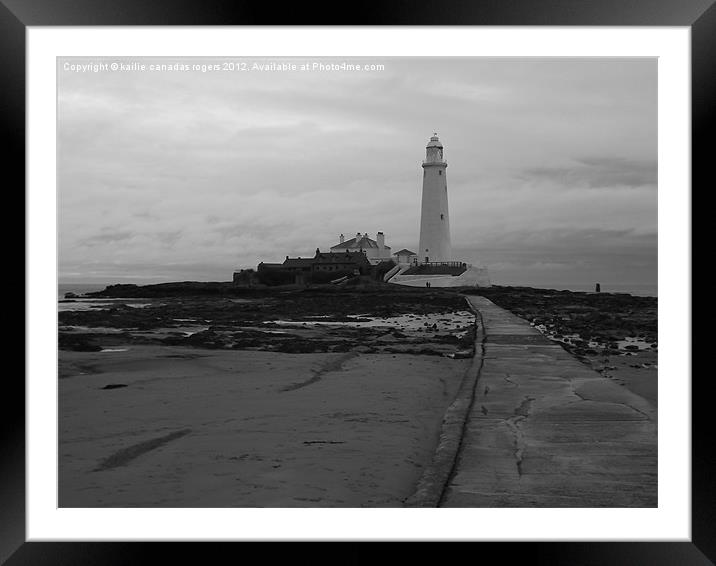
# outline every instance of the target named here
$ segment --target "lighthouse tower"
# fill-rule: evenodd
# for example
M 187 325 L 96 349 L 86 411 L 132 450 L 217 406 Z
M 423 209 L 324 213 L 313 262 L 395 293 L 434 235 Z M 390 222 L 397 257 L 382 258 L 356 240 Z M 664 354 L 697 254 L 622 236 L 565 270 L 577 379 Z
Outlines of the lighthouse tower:
M 443 147 L 435 132 L 426 148 L 426 158 L 422 165 L 424 171 L 423 180 L 419 246 L 417 255 L 419 262 L 444 262 L 452 260 L 446 175 L 447 164 L 443 158 Z

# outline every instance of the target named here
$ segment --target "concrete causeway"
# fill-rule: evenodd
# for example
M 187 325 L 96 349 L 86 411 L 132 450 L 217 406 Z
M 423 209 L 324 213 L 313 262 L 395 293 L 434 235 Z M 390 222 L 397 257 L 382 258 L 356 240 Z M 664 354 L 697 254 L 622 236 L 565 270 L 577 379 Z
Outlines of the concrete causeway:
M 543 336 L 526 321 L 497 306 L 484 297 L 471 296 L 467 298 L 481 316 L 483 331 L 476 357 L 482 352 L 477 380 L 461 433 L 450 472 L 436 501 L 442 507 L 657 507 L 657 410 L 648 401 L 611 381 L 577 360 L 561 347 Z

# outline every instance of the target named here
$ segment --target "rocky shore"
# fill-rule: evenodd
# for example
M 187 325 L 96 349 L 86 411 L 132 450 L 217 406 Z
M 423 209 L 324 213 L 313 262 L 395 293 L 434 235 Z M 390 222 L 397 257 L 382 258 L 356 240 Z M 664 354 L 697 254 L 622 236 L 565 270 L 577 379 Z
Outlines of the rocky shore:
M 247 349 L 288 353 L 345 352 L 358 348 L 365 353 L 373 352 L 454 355 L 472 348 L 474 339 L 474 316 L 468 309 L 465 299 L 454 293 L 405 290 L 393 287 L 358 290 L 342 289 L 244 290 L 240 297 L 216 293 L 213 285 L 202 289 L 209 294 L 188 293 L 186 286 L 164 287 L 160 295 L 156 285 L 131 289 L 130 295 L 146 302 L 132 304 L 131 297 L 116 298 L 127 290 L 125 286 L 116 286 L 102 292 L 91 294 L 91 298 L 109 300 L 82 310 L 66 310 L 59 313 L 59 349 L 79 351 L 100 351 L 104 348 L 140 344 L 196 347 L 214 349 Z
M 656 297 L 642 297 L 625 294 L 575 292 L 523 287 L 503 287 L 432 290 L 372 283 L 364 287 L 266 288 L 236 287 L 229 283 L 182 282 L 151 285 L 114 285 L 85 297 L 99 302 L 79 310 L 64 310 L 59 313 L 59 343 L 61 349 L 98 352 L 109 345 L 126 344 L 153 344 L 228 349 L 256 349 L 285 352 L 343 352 L 359 346 L 369 352 L 392 351 L 441 355 L 470 348 L 473 335 L 463 294 L 479 294 L 525 319 L 580 360 L 612 378 L 619 365 L 635 369 L 656 369 L 658 349 L 658 303 Z M 83 298 L 74 295 L 73 302 Z
M 656 299 L 520 288 L 460 289 L 426 289 L 374 284 L 351 287 L 248 289 L 225 284 L 180 283 L 148 286 L 112 286 L 100 292 L 72 297 L 59 304 L 60 507 L 119 506 L 400 507 L 433 457 L 444 417 L 473 361 L 476 321 L 464 294 L 477 293 L 530 321 L 537 329 L 607 377 L 656 402 Z
M 217 286 L 182 286 L 131 290 L 131 297 L 116 288 L 59 305 L 59 503 L 60 507 L 397 507 L 411 494 L 425 466 L 431 461 L 445 411 L 452 402 L 474 355 L 475 317 L 460 294 L 396 289 L 289 289 L 216 292 Z

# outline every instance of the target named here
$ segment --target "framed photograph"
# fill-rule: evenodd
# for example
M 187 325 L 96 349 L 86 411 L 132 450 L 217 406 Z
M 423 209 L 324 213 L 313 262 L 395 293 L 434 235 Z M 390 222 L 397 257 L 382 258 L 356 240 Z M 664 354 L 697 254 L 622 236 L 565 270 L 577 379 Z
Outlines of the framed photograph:
M 487 542 L 510 560 L 539 555 L 556 564 L 708 564 L 716 555 L 707 386 L 691 375 L 691 186 L 704 178 L 715 88 L 713 76 L 716 9 L 706 0 L 678 5 L 521 2 L 500 5 L 372 7 L 352 22 L 322 22 L 323 8 L 313 4 L 291 19 L 261 7 L 180 4 L 86 3 L 3 2 L 4 130 L 13 166 L 26 190 L 26 367 L 24 387 L 8 380 L 12 399 L 25 398 L 24 408 L 6 427 L 1 558 L 9 564 L 148 562 L 151 551 L 205 559 L 221 546 L 190 547 L 173 542 L 340 542 L 353 562 L 374 559 L 375 542 Z

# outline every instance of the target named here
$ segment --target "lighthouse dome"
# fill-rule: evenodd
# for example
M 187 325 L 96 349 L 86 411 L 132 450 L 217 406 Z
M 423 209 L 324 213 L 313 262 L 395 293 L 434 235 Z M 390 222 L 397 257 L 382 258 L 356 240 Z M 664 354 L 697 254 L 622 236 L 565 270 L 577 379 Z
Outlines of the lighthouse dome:
M 437 133 L 435 133 L 430 139 L 430 141 L 426 147 L 438 147 L 442 148 L 443 147 L 437 135 Z

